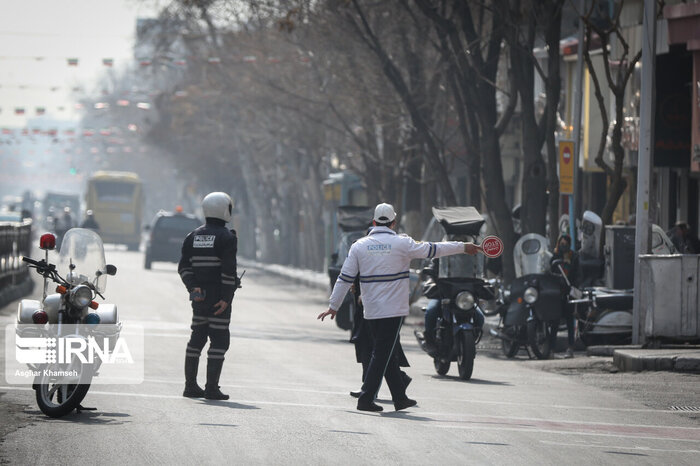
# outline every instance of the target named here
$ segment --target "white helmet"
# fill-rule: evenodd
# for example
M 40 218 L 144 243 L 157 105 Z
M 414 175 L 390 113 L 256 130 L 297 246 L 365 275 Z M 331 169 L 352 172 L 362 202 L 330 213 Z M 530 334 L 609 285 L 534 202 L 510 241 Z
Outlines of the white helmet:
M 231 220 L 233 206 L 233 202 L 228 194 L 221 192 L 212 192 L 204 197 L 202 203 L 202 207 L 205 217 L 210 218 L 216 218 L 228 222 Z

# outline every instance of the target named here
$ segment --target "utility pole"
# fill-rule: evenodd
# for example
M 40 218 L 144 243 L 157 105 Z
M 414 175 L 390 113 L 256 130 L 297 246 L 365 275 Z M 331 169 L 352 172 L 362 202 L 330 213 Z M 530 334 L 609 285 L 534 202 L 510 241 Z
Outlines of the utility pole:
M 584 32 L 583 19 L 579 16 L 578 25 L 577 38 L 578 42 L 577 51 L 577 62 L 576 66 L 574 108 L 573 137 L 574 144 L 573 163 L 573 194 L 569 196 L 569 228 L 571 240 L 571 249 L 576 251 L 576 206 L 580 204 L 581 191 L 580 184 L 580 170 L 579 166 L 580 154 L 581 115 L 582 109 L 583 90 L 582 86 L 583 74 L 583 62 Z M 579 12 L 580 16 L 585 15 L 586 0 L 579 0 Z
M 640 299 L 642 287 L 640 265 L 640 255 L 650 253 L 650 189 L 654 149 L 654 118 L 656 101 L 655 82 L 656 34 L 656 0 L 644 0 L 644 7 L 642 41 L 642 65 L 640 107 L 640 136 L 638 162 L 635 238 L 634 294 L 633 307 L 633 325 L 632 344 L 639 344 L 642 338 L 640 334 L 641 316 Z

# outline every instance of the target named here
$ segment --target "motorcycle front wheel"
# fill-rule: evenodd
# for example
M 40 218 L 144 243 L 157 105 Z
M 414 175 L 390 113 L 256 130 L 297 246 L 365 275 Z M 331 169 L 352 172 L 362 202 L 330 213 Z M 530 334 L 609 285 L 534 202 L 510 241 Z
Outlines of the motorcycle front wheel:
M 548 359 L 551 353 L 552 347 L 552 335 L 556 336 L 556 324 L 552 325 L 548 323 L 533 319 L 527 323 L 527 332 L 528 344 L 537 358 L 538 359 Z
M 62 417 L 78 407 L 87 394 L 90 387 L 90 383 L 80 383 L 74 384 L 66 383 L 62 384 L 55 381 L 47 372 L 42 370 L 40 375 L 34 386 L 35 390 L 37 404 L 42 412 L 49 417 L 56 418 Z M 81 375 L 78 381 L 83 382 L 89 382 L 91 378 L 86 371 L 81 371 Z
M 462 332 L 460 342 L 461 346 L 458 357 L 458 367 L 460 378 L 464 380 L 468 380 L 471 378 L 473 371 L 476 348 L 475 338 L 473 332 L 469 331 Z
M 502 338 L 501 341 L 502 350 L 505 356 L 510 359 L 514 358 L 518 352 L 520 348 L 520 344 L 519 340 L 520 336 L 520 326 L 507 326 L 509 327 L 504 327 L 502 333 L 511 338 L 509 339 Z
M 442 360 L 441 358 L 437 357 L 435 358 L 434 359 L 434 366 L 436 371 L 439 375 L 443 376 L 447 374 L 449 370 L 451 362 L 448 360 Z

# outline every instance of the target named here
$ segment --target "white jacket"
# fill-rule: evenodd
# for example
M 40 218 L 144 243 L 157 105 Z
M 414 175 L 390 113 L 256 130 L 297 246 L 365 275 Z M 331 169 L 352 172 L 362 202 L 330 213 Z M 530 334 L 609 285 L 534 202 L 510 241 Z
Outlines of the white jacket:
M 359 273 L 364 315 L 367 320 L 409 315 L 409 264 L 412 259 L 421 258 L 431 258 L 464 253 L 464 242 L 443 242 L 431 243 L 417 242 L 407 235 L 398 235 L 388 227 L 374 227 L 367 236 L 358 240 L 353 244 L 343 265 L 330 297 L 329 307 L 334 310 L 339 309 L 347 292 Z

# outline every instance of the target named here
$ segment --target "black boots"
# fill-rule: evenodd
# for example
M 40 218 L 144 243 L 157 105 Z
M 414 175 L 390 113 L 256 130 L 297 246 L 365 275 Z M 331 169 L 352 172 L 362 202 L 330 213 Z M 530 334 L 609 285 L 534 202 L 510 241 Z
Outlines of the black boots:
M 185 357 L 185 373 L 186 383 L 183 395 L 184 397 L 193 398 L 201 398 L 205 396 L 205 392 L 202 388 L 198 386 L 197 381 L 198 366 L 199 362 L 199 357 Z
M 204 393 L 204 398 L 211 400 L 228 400 L 230 395 L 223 394 L 219 389 L 218 384 L 224 360 L 222 359 L 213 359 L 209 358 L 207 364 L 207 381 Z

